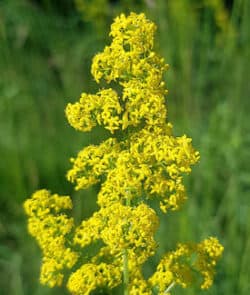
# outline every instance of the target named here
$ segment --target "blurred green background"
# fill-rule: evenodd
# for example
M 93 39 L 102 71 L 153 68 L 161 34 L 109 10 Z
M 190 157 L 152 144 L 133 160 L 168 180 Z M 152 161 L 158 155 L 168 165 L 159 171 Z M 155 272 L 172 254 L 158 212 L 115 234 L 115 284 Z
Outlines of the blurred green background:
M 147 0 L 143 1 L 73 0 L 0 0 L 0 189 L 0 295 L 46 295 L 67 294 L 66 290 L 43 287 L 39 283 L 40 252 L 35 241 L 28 235 L 22 204 L 36 189 L 44 188 L 63 194 L 71 194 L 75 204 L 74 215 L 77 220 L 91 215 L 96 209 L 96 186 L 86 191 L 75 192 L 71 184 L 66 182 L 65 173 L 70 166 L 69 158 L 77 153 L 83 146 L 100 141 L 107 133 L 100 130 L 90 133 L 75 132 L 66 122 L 64 111 L 66 104 L 77 100 L 83 91 L 95 93 L 97 86 L 90 75 L 91 58 L 108 43 L 109 27 L 114 17 L 121 12 L 143 12 L 158 25 L 156 48 L 171 66 L 165 77 L 169 93 L 167 100 L 169 120 L 174 123 L 175 135 L 187 134 L 192 137 L 195 148 L 201 152 L 201 161 L 193 170 L 192 175 L 185 178 L 188 190 L 189 200 L 180 212 L 161 215 L 163 220 L 157 237 L 159 244 L 159 252 L 146 266 L 145 272 L 151 272 L 161 255 L 168 250 L 174 248 L 178 241 L 198 241 L 210 235 L 216 235 L 225 247 L 224 255 L 219 264 L 214 286 L 208 291 L 174 289 L 173 294 L 250 295 L 250 212 L 249 208 L 250 186 L 250 105 L 249 101 L 250 87 L 250 0 Z

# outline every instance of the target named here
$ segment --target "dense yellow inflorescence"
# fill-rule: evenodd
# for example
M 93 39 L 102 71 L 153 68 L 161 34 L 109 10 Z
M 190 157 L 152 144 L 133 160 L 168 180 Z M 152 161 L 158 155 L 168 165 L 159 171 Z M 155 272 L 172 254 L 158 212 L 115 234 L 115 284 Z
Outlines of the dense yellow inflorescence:
M 46 190 L 39 190 L 32 195 L 31 199 L 26 200 L 24 204 L 25 211 L 28 216 L 28 229 L 30 234 L 35 237 L 43 253 L 43 258 L 41 270 L 40 280 L 42 284 L 47 284 L 51 287 L 62 284 L 63 278 L 64 277 L 63 272 L 64 269 L 71 269 L 78 259 L 78 254 L 70 248 L 67 238 L 74 226 L 73 218 L 69 218 L 63 211 L 72 209 L 72 203 L 70 197 L 66 196 L 60 196 L 56 194 L 52 195 Z
M 94 213 L 88 220 L 84 220 L 75 230 L 74 243 L 80 245 L 82 248 L 99 239 L 100 239 L 107 245 L 110 252 L 114 256 L 119 257 L 124 249 L 129 249 L 130 255 L 134 255 L 134 263 L 140 265 L 147 260 L 147 258 L 155 253 L 156 243 L 152 237 L 157 229 L 159 221 L 155 211 L 145 204 L 141 204 L 136 207 L 125 206 L 115 202 L 114 204 L 100 209 L 99 211 Z
M 199 274 L 203 277 L 203 281 L 200 285 L 201 289 L 207 289 L 212 285 L 214 274 L 214 267 L 222 254 L 223 248 L 216 238 L 209 238 L 200 243 L 196 244 L 192 243 L 188 244 L 179 244 L 176 250 L 168 253 L 163 257 L 158 266 L 156 271 L 149 280 L 150 284 L 153 286 L 157 286 L 160 294 L 164 294 L 164 292 L 171 283 L 174 282 L 185 288 L 189 286 L 197 280 L 198 282 L 197 274 Z
M 91 263 L 87 263 L 80 267 L 77 271 L 72 273 L 69 278 L 67 285 L 68 289 L 72 294 L 81 295 L 87 295 L 97 288 L 106 287 L 111 288 L 115 287 L 121 283 L 121 272 L 117 266 L 111 264 L 101 263 L 98 265 Z
M 143 14 L 137 15 L 132 13 L 127 18 L 123 14 L 116 18 L 112 26 L 110 35 L 113 39 L 110 46 L 106 46 L 103 52 L 96 55 L 93 60 L 92 67 L 92 73 L 97 83 L 99 83 L 101 79 L 109 83 L 113 81 L 117 82 L 124 90 L 119 94 L 115 91 L 111 89 L 102 89 L 95 95 L 83 93 L 81 96 L 80 101 L 74 104 L 69 104 L 66 109 L 66 114 L 70 124 L 75 128 L 82 131 L 89 131 L 98 124 L 102 125 L 112 133 L 119 129 L 123 130 L 130 126 L 138 126 L 139 124 L 158 125 L 164 125 L 166 121 L 165 93 L 167 92 L 163 78 L 164 71 L 168 68 L 163 59 L 153 51 L 153 46 L 154 34 L 156 27 L 153 23 L 146 19 Z
M 191 166 L 199 160 L 199 154 L 192 146 L 192 140 L 185 135 L 178 137 L 173 135 L 171 123 L 167 122 L 167 110 L 165 104 L 165 96 L 167 92 L 163 78 L 164 71 L 168 68 L 163 59 L 153 51 L 154 37 L 156 26 L 141 14 L 132 13 L 128 16 L 122 15 L 117 17 L 111 27 L 112 43 L 94 57 L 91 71 L 96 82 L 103 81 L 107 84 L 117 82 L 117 89 L 103 88 L 95 94 L 83 93 L 79 101 L 66 107 L 66 115 L 70 124 L 76 129 L 82 131 L 89 131 L 99 124 L 115 135 L 98 145 L 91 145 L 81 150 L 76 157 L 71 159 L 72 167 L 67 174 L 67 179 L 74 184 L 77 190 L 84 189 L 101 182 L 97 200 L 99 208 L 90 218 L 84 220 L 78 225 L 74 225 L 74 220 L 66 215 L 65 210 L 73 209 L 70 198 L 66 196 L 51 195 L 47 190 L 37 191 L 24 205 L 29 221 L 28 225 L 29 231 L 37 240 L 43 254 L 40 281 L 52 287 L 60 284 L 67 279 L 67 289 L 74 295 L 88 294 L 99 288 L 115 288 L 123 282 L 130 295 L 151 295 L 155 289 L 160 294 L 169 294 L 170 287 L 177 284 L 185 288 L 194 282 L 198 272 L 203 279 L 201 289 L 209 288 L 213 281 L 215 265 L 223 250 L 216 238 L 210 238 L 198 244 L 179 244 L 176 250 L 168 253 L 161 260 L 155 272 L 148 280 L 143 277 L 142 266 L 158 249 L 154 236 L 159 225 L 159 219 L 154 209 L 149 206 L 151 200 L 157 200 L 162 211 L 178 210 L 187 198 L 182 175 L 191 173 Z M 89 257 L 85 249 L 93 244 L 99 248 L 98 252 Z M 64 274 L 67 269 L 72 272 L 64 279 Z

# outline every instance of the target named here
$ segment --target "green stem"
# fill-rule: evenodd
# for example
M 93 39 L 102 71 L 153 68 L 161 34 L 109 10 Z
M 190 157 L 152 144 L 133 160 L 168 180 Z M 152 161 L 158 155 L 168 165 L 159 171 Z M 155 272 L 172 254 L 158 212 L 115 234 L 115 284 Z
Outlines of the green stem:
M 124 295 L 129 295 L 129 277 L 128 260 L 128 256 L 127 249 L 124 249 L 123 256 L 123 274 L 124 290 Z
M 175 286 L 175 282 L 172 282 L 164 292 L 164 294 L 166 294 Z
M 129 275 L 128 258 L 128 253 L 127 249 L 124 249 L 123 252 L 123 277 L 124 291 L 124 295 L 129 295 Z M 130 206 L 130 198 L 127 198 L 126 201 L 126 206 Z

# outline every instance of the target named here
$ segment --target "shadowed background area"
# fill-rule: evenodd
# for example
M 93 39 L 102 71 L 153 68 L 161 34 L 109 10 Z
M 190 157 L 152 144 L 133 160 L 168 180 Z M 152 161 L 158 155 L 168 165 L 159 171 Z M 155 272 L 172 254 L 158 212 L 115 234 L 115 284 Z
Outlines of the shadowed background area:
M 113 18 L 121 12 L 143 12 L 157 24 L 156 48 L 170 65 L 165 78 L 169 93 L 166 99 L 169 119 L 174 125 L 175 136 L 185 134 L 193 138 L 193 146 L 202 153 L 200 163 L 194 167 L 191 175 L 185 178 L 189 199 L 180 211 L 161 215 L 162 221 L 157 237 L 159 245 L 158 254 L 145 265 L 145 274 L 151 274 L 160 256 L 168 250 L 173 249 L 177 242 L 198 241 L 211 235 L 217 236 L 225 247 L 224 255 L 219 264 L 214 286 L 209 291 L 174 289 L 172 294 L 250 295 L 250 286 L 248 276 L 250 272 L 250 212 L 249 208 L 250 186 L 250 126 L 249 122 L 250 64 L 250 0 L 169 0 L 121 1 L 95 0 L 91 1 L 77 0 L 1 0 L 0 7 L 0 158 L 0 293 L 4 295 L 46 295 L 67 294 L 66 290 L 45 288 L 39 284 L 39 271 L 41 255 L 35 240 L 28 235 L 22 203 L 37 189 L 45 188 L 63 195 L 70 194 L 75 204 L 74 215 L 77 221 L 90 216 L 96 209 L 97 186 L 85 191 L 75 192 L 72 185 L 66 181 L 65 175 L 70 166 L 69 158 L 74 155 L 83 147 L 91 143 L 98 143 L 109 134 L 100 128 L 90 133 L 77 132 L 68 125 L 64 114 L 65 104 L 78 100 L 81 92 L 95 93 L 98 88 L 90 74 L 91 58 L 109 42 L 108 31 Z M 113 294 L 104 291 L 94 294 Z

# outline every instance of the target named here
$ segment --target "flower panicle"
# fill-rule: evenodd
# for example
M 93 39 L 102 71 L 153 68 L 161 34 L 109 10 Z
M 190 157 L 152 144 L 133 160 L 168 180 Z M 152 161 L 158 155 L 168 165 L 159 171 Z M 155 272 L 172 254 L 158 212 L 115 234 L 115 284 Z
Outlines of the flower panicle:
M 65 282 L 70 293 L 74 295 L 87 295 L 99 288 L 115 288 L 123 283 L 124 287 L 124 294 L 137 295 L 152 295 L 156 291 L 160 294 L 169 294 L 174 285 L 179 285 L 184 288 L 191 286 L 194 282 L 199 281 L 201 290 L 209 288 L 213 281 L 217 262 L 223 252 L 223 248 L 216 238 L 209 238 L 199 243 L 179 244 L 176 249 L 165 254 L 159 263 L 156 270 L 148 280 L 143 277 L 142 266 L 158 250 L 155 235 L 160 222 L 155 210 L 148 205 L 155 199 L 164 213 L 179 210 L 187 198 L 182 176 L 191 173 L 193 165 L 199 161 L 199 152 L 192 147 L 192 139 L 185 135 L 177 137 L 173 135 L 173 126 L 167 119 L 167 111 L 165 100 L 167 92 L 163 76 L 168 67 L 163 58 L 154 51 L 154 34 L 157 26 L 143 15 L 132 13 L 126 17 L 123 13 L 115 19 L 110 31 L 111 43 L 93 58 L 91 73 L 97 83 L 103 82 L 107 87 L 101 89 L 95 94 L 82 93 L 78 102 L 68 104 L 65 111 L 69 124 L 79 131 L 88 132 L 98 125 L 102 126 L 113 135 L 98 145 L 91 145 L 84 148 L 71 160 L 72 167 L 67 174 L 67 179 L 74 184 L 76 190 L 86 189 L 97 183 L 101 183 L 97 198 L 98 209 L 93 215 L 76 225 L 68 211 L 72 210 L 72 202 L 69 196 L 60 196 L 45 190 L 36 191 L 24 204 L 25 211 L 28 216 L 28 230 L 37 241 L 43 254 L 40 278 L 41 283 L 52 287 L 61 285 Z M 114 83 L 118 84 L 117 90 L 109 87 Z M 94 253 L 88 253 L 88 249 L 93 245 Z

